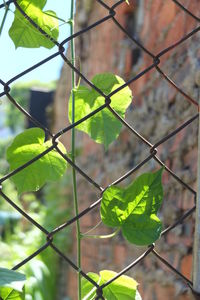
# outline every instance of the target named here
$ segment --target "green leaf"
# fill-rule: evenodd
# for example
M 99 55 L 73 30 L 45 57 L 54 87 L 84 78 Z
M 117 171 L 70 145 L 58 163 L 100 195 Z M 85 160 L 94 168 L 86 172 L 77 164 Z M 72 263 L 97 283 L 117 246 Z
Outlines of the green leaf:
M 67 165 L 65 159 L 61 157 L 59 153 L 55 150 L 52 150 L 44 156 L 27 167 L 12 177 L 12 179 L 16 185 L 19 193 L 31 191 L 36 191 L 40 189 L 47 181 L 54 181 L 60 178 L 64 173 L 66 169 Z M 7 150 L 7 161 L 9 162 L 11 171 L 21 166 L 49 148 L 51 145 L 51 141 L 44 142 L 45 138 L 45 134 L 43 130 L 39 128 L 32 128 L 26 130 L 20 134 L 16 137 L 11 145 Z M 65 147 L 59 142 L 59 147 L 62 152 L 66 153 Z
M 50 49 L 54 47 L 54 43 L 50 39 L 46 37 L 35 28 L 21 13 L 17 8 L 15 11 L 15 17 L 11 27 L 9 31 L 9 34 L 14 43 L 16 48 L 20 47 L 33 48 L 37 48 L 42 46 Z M 18 0 L 17 2 L 20 7 L 41 29 L 53 39 L 57 40 L 59 34 L 59 30 L 57 17 L 55 12 L 51 11 L 47 11 L 43 12 L 42 10 L 46 4 L 46 0 Z
M 107 189 L 103 194 L 101 205 L 101 217 L 103 222 L 108 226 L 114 227 L 117 226 L 121 226 L 125 221 L 131 214 L 144 214 L 149 216 L 152 214 L 156 214 L 161 205 L 163 196 L 163 191 L 161 179 L 163 169 L 161 169 L 154 173 L 145 173 L 140 176 L 130 185 L 126 188 L 121 188 L 116 186 L 112 186 Z
M 139 245 L 145 245 L 153 242 L 159 238 L 162 226 L 160 221 L 156 216 L 157 212 L 161 205 L 163 197 L 162 176 L 163 169 L 161 169 L 154 173 L 146 173 L 137 178 L 133 183 L 126 188 L 121 188 L 113 185 L 104 192 L 101 204 L 101 218 L 104 224 L 113 227 L 121 227 L 123 235 L 132 243 Z M 131 239 L 131 229 L 133 232 L 133 236 Z M 142 231 L 142 234 L 138 233 Z
M 120 132 L 122 126 L 118 119 L 106 108 L 101 111 L 79 125 L 76 128 L 86 133 L 94 140 L 98 143 L 104 144 L 106 149 L 108 148 L 109 144 L 115 140 L 118 136 Z M 84 86 L 80 86 L 73 91 L 75 99 L 75 122 L 81 119 L 101 106 L 105 103 L 105 99 L 94 89 L 90 89 Z M 92 81 L 94 85 L 107 95 L 125 83 L 123 79 L 116 75 L 109 73 L 104 73 L 95 76 Z M 123 118 L 125 117 L 125 113 L 132 100 L 132 93 L 129 87 L 125 87 L 111 97 L 111 107 Z M 69 103 L 69 119 L 72 123 L 72 94 Z
M 26 278 L 24 274 L 11 270 L 9 270 L 4 268 L 0 268 L 0 287 L 8 287 L 20 292 L 22 293 Z
M 9 270 L 4 268 L 0 268 L 0 297 L 4 300 L 24 300 L 24 287 L 26 278 L 24 274 L 19 273 L 15 271 Z
M 96 292 L 96 287 L 89 281 L 85 278 L 83 277 L 82 279 L 81 290 L 82 288 L 81 293 L 82 299 L 86 300 L 93 299 L 95 298 Z M 97 283 L 100 284 L 100 280 L 101 282 L 99 275 L 91 272 L 90 271 L 87 275 Z
M 122 226 L 122 233 L 125 238 L 131 243 L 138 245 L 149 245 L 156 241 L 160 236 L 162 229 L 162 224 L 160 220 L 157 216 L 153 214 L 149 216 L 145 214 L 131 214 Z
M 2 300 L 24 300 L 25 298 L 25 294 L 24 290 L 21 292 L 15 290 L 10 288 L 0 287 L 0 296 Z
M 105 298 L 105 300 L 137 300 L 141 299 L 141 298 L 137 290 L 138 283 L 133 279 L 125 275 L 122 275 L 117 279 L 104 288 L 103 289 L 103 295 Z M 100 272 L 100 276 L 94 273 L 88 273 L 87 275 L 97 283 L 100 285 L 104 284 L 117 275 L 114 271 L 104 270 Z M 95 299 L 96 293 L 96 289 L 93 284 L 92 284 L 84 278 L 82 280 L 82 300 L 91 300 Z

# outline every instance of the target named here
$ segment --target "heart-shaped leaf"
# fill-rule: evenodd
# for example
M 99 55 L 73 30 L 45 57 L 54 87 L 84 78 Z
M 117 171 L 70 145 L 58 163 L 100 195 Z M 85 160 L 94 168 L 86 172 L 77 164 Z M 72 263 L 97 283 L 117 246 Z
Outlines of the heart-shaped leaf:
M 19 273 L 15 271 L 9 270 L 4 268 L 0 268 L 0 297 L 4 300 L 9 300 L 13 299 L 18 300 L 24 300 L 24 287 L 26 278 L 24 274 Z
M 16 185 L 19 193 L 31 191 L 36 191 L 42 187 L 47 181 L 54 181 L 60 178 L 64 173 L 66 169 L 67 165 L 65 160 L 57 151 L 53 149 L 41 158 L 30 165 L 12 177 L 12 179 Z M 44 142 L 45 138 L 45 132 L 39 128 L 32 128 L 26 130 L 20 134 L 16 137 L 11 145 L 7 150 L 7 161 L 9 162 L 11 171 L 16 169 L 29 161 L 46 150 L 51 146 L 51 141 Z M 66 153 L 65 147 L 59 142 L 59 147 L 62 152 Z
M 50 48 L 54 47 L 54 43 L 50 39 L 46 37 L 41 33 L 22 15 L 20 11 L 16 7 L 15 13 L 15 17 L 11 27 L 9 31 L 9 34 L 15 45 L 15 47 L 37 48 L 42 46 L 46 48 Z M 51 11 L 47 11 L 43 12 L 43 9 L 46 3 L 46 0 L 17 0 L 18 4 L 25 13 L 48 35 L 55 40 L 57 40 L 59 33 L 58 21 L 55 12 Z
M 119 120 L 106 108 L 105 108 L 84 122 L 77 126 L 77 130 L 78 129 L 86 133 L 94 140 L 98 143 L 103 143 L 106 149 L 107 149 L 110 143 L 115 140 L 118 136 L 120 132 L 122 126 Z M 95 89 L 90 89 L 84 86 L 80 86 L 74 90 L 75 104 L 75 122 L 81 119 L 101 106 L 105 103 L 105 98 L 100 95 Z M 96 75 L 92 80 L 93 84 L 97 87 L 103 92 L 107 95 L 121 86 L 125 83 L 123 79 L 118 76 L 114 75 L 110 73 L 105 73 Z M 125 87 L 111 97 L 111 107 L 123 118 L 125 117 L 125 113 L 132 100 L 132 93 L 129 87 Z M 72 123 L 72 95 L 69 102 L 69 119 Z
M 141 299 L 141 298 L 138 291 L 137 290 L 138 283 L 133 279 L 125 275 L 122 275 L 107 286 L 103 289 L 103 295 L 105 298 L 105 300 L 137 300 Z M 91 300 L 95 299 L 96 293 L 96 287 L 86 279 L 84 277 L 82 280 L 82 300 Z M 100 285 L 104 284 L 110 280 L 118 274 L 114 272 L 108 270 L 104 270 L 100 272 L 100 275 L 93 273 L 88 273 L 87 275 L 97 283 Z
M 123 188 L 112 186 L 104 192 L 101 204 L 101 219 L 107 226 L 116 227 L 121 227 L 123 235 L 132 243 L 139 245 L 145 245 L 153 242 L 158 239 L 162 228 L 161 222 L 156 216 L 157 212 L 161 205 L 163 197 L 163 189 L 161 180 L 163 169 L 161 169 L 154 173 L 146 173 L 137 178 L 133 183 L 126 188 Z M 138 233 L 142 231 L 142 234 Z M 131 235 L 133 230 L 133 235 Z

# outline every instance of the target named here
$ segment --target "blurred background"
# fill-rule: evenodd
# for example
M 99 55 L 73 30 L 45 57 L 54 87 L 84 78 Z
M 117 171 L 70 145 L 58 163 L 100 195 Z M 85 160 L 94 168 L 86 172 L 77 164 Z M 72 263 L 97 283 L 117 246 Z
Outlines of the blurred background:
M 133 102 L 127 111 L 126 119 L 137 131 L 153 144 L 197 113 L 196 109 L 153 69 L 130 86 L 133 92 Z M 115 73 L 127 81 L 152 64 L 152 58 L 131 41 L 110 19 L 75 39 L 76 47 L 76 65 L 90 81 L 95 74 L 106 72 Z M 11 95 L 40 122 L 55 132 L 69 125 L 67 105 L 71 88 L 71 69 L 58 57 L 16 80 L 11 86 Z M 197 22 L 171 1 L 130 0 L 129 6 L 125 3 L 116 8 L 116 18 L 124 28 L 154 54 L 169 46 L 198 26 Z M 105 153 L 103 146 L 96 144 L 83 133 L 77 132 L 77 164 L 98 183 L 102 186 L 106 186 L 121 176 L 144 159 L 149 153 L 148 147 L 124 127 L 119 137 Z M 58 257 L 51 249 L 47 249 L 21 269 L 28 274 L 27 293 L 26 300 L 77 300 L 76 272 Z M 6 193 L 49 231 L 73 217 L 71 183 L 71 173 L 70 168 L 62 180 L 55 183 L 48 183 L 40 192 L 24 194 L 19 198 L 12 182 L 6 179 Z M 11 268 L 42 245 L 45 240 L 43 235 L 13 210 L 4 200 L 0 198 L 0 266 Z M 144 300 L 189 300 L 187 285 L 151 255 L 127 273 L 139 282 L 139 290 Z M 111 240 L 82 240 L 82 267 L 85 272 L 98 272 L 104 268 L 119 272 L 143 252 L 144 248 L 129 245 L 120 234 Z M 198 80 L 200 64 L 199 32 L 183 44 L 162 57 L 160 66 L 168 76 L 190 96 L 198 100 L 199 84 Z M 191 187 L 196 188 L 197 161 L 197 120 L 174 137 L 158 148 L 158 154 L 162 161 L 174 171 Z M 191 217 L 157 242 L 157 249 L 170 263 L 187 277 L 191 279 L 194 223 L 194 216 Z M 2 80 L 6 82 L 32 65 L 56 52 L 55 46 L 52 50 L 44 49 L 14 49 L 14 45 L 7 35 L 13 19 L 13 14 L 10 10 L 1 37 L 1 55 L 0 60 Z M 5 158 L 6 149 L 16 134 L 34 125 L 25 119 L 4 96 L 0 104 L 0 173 L 4 176 L 8 171 L 8 165 Z M 163 176 L 164 192 L 164 200 L 160 215 L 165 228 L 173 223 L 176 219 L 193 206 L 193 197 L 187 190 L 165 172 Z M 76 0 L 76 32 L 107 15 L 107 11 L 96 0 Z M 56 244 L 76 263 L 75 224 L 56 235 Z M 78 189 L 79 209 L 82 210 L 95 201 L 98 196 L 97 191 L 78 174 Z M 68 22 L 70 11 L 70 1 L 57 1 L 49 0 L 46 8 L 55 10 L 58 16 Z M 99 209 L 95 209 L 81 219 L 81 232 L 87 231 L 100 222 Z M 142 172 L 155 170 L 158 166 L 154 160 L 150 160 L 143 168 L 126 180 L 123 184 L 127 184 Z M 182 0 L 181 3 L 196 15 L 199 9 L 199 0 Z M 59 42 L 69 36 L 69 25 L 61 22 Z M 70 152 L 70 134 L 64 134 L 61 139 Z M 102 225 L 93 233 L 104 234 L 110 233 L 109 229 Z M 113 5 L 117 1 L 107 0 L 107 5 Z M 70 57 L 69 50 L 66 44 L 66 55 Z

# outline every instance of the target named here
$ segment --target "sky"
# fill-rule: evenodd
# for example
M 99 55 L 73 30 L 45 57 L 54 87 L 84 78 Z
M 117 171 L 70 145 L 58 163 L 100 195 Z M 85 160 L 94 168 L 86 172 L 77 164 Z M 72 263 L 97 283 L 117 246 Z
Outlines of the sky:
M 9 11 L 3 31 L 0 37 L 0 78 L 5 82 L 19 73 L 43 59 L 58 51 L 56 46 L 50 50 L 45 48 L 41 47 L 37 49 L 19 48 L 15 49 L 14 43 L 13 43 L 8 34 L 8 31 L 13 21 L 14 17 L 14 7 L 12 4 L 10 8 L 13 12 Z M 38 80 L 42 82 L 47 82 L 58 79 L 61 69 L 63 63 L 62 58 L 59 56 L 49 62 L 40 67 L 39 68 L 20 78 L 17 82 L 28 82 L 34 80 Z M 71 0 L 48 0 L 44 10 L 54 10 L 57 14 L 57 16 L 65 20 L 68 20 L 70 15 L 70 8 Z M 66 24 L 60 27 L 59 42 L 63 41 L 63 40 L 69 36 L 69 26 L 70 25 Z M 2 20 L 4 12 L 4 9 L 0 9 L 0 20 Z M 4 2 L 0 0 L 0 5 Z
M 50 50 L 45 48 L 41 47 L 37 49 L 21 48 L 21 47 L 16 49 L 14 44 L 10 38 L 8 32 L 11 26 L 14 19 L 14 5 L 11 5 L 9 9 L 13 10 L 8 13 L 3 31 L 0 37 L 0 79 L 6 82 L 10 79 L 26 69 L 32 66 L 41 60 L 46 58 L 58 51 L 56 46 Z M 60 73 L 63 63 L 62 57 L 58 56 L 49 62 L 45 64 L 33 71 L 23 76 L 14 83 L 24 82 L 28 82 L 36 80 L 42 82 L 47 83 L 51 81 L 59 78 Z M 44 10 L 52 10 L 56 12 L 58 17 L 59 17 L 67 21 L 70 17 L 70 10 L 71 0 L 48 0 Z M 4 118 L 5 104 L 0 99 L 0 138 L 9 136 L 9 129 L 4 127 Z M 68 24 L 64 24 L 66 25 L 61 26 L 58 41 L 60 42 L 69 36 L 70 29 Z M 0 9 L 0 25 L 3 18 L 4 13 L 4 9 Z M 3 88 L 4 87 L 0 86 L 0 93 L 3 92 Z M 2 4 L 4 0 L 0 0 L 0 4 Z

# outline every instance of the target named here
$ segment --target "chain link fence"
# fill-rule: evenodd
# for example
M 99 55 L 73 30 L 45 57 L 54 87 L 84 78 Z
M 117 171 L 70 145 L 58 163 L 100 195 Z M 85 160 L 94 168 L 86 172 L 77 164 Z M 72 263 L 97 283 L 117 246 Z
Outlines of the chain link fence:
M 156 244 L 149 245 L 144 253 L 122 270 L 113 278 L 104 284 L 100 286 L 88 276 L 83 270 L 79 269 L 73 261 L 54 244 L 54 236 L 100 205 L 103 193 L 108 187 L 102 187 L 84 172 L 85 171 L 72 162 L 71 158 L 59 149 L 57 139 L 94 115 L 106 108 L 134 135 L 135 135 L 145 144 L 149 147 L 149 155 L 142 161 L 131 169 L 125 174 L 109 185 L 110 186 L 118 184 L 135 172 L 145 164 L 151 160 L 155 160 L 157 164 L 163 167 L 176 181 L 190 192 L 194 202 L 194 206 L 167 228 L 163 230 L 161 235 L 165 236 L 173 229 L 180 224 L 195 211 L 196 205 L 196 191 L 184 181 L 168 167 L 161 160 L 157 154 L 157 147 L 161 145 L 185 128 L 199 117 L 199 107 L 198 100 L 188 96 L 160 67 L 160 63 L 163 56 L 188 40 L 200 30 L 200 26 L 196 28 L 171 45 L 161 51 L 156 55 L 148 49 L 136 39 L 130 35 L 122 25 L 116 20 L 116 8 L 125 2 L 125 0 L 118 1 L 111 7 L 101 0 L 96 0 L 107 12 L 104 17 L 84 29 L 77 32 L 60 43 L 53 39 L 40 28 L 20 7 L 16 0 L 10 0 L 0 5 L 1 10 L 13 3 L 21 14 L 44 36 L 52 41 L 58 48 L 57 52 L 20 73 L 15 76 L 6 82 L 0 79 L 0 83 L 3 87 L 3 91 L 0 96 L 7 96 L 8 100 L 32 122 L 38 127 L 42 128 L 47 135 L 51 137 L 52 145 L 45 151 L 20 167 L 0 178 L 0 195 L 15 209 L 25 218 L 42 232 L 46 237 L 46 243 L 18 264 L 13 267 L 14 271 L 23 266 L 47 248 L 50 247 L 71 266 L 74 270 L 78 272 L 97 288 L 97 295 L 95 299 L 104 299 L 103 294 L 103 289 L 115 280 L 141 262 L 147 255 L 152 254 L 185 282 L 194 293 L 193 286 L 193 282 L 176 269 L 163 257 L 155 250 Z M 99 191 L 99 198 L 91 205 L 63 224 L 59 224 L 55 229 L 50 232 L 40 224 L 34 220 L 31 216 L 17 205 L 14 200 L 4 193 L 3 186 L 5 181 L 32 164 L 54 149 L 74 168 L 74 169 Z M 105 99 L 105 103 L 97 109 L 83 118 L 73 124 L 66 127 L 55 133 L 53 133 L 47 128 L 42 125 L 25 110 L 17 102 L 11 95 L 11 90 L 10 85 L 21 77 L 42 65 L 49 64 L 56 56 L 61 56 L 65 64 L 75 71 L 78 76 L 88 85 L 97 91 Z M 70 61 L 65 54 L 65 45 L 73 39 L 79 36 L 84 36 L 85 33 L 107 21 L 111 19 L 122 32 L 130 39 L 133 44 L 138 46 L 143 51 L 152 59 L 152 64 L 132 78 L 128 80 L 125 84 L 109 94 L 110 95 L 106 95 L 98 88 L 77 68 Z M 130 84 L 136 81 L 147 73 L 154 69 L 180 94 L 192 105 L 196 107 L 197 113 L 183 124 L 166 136 L 162 137 L 156 144 L 152 144 L 123 119 L 111 107 L 111 97 Z M 186 14 L 190 15 L 195 21 L 200 22 L 200 19 L 176 0 L 171 0 Z

